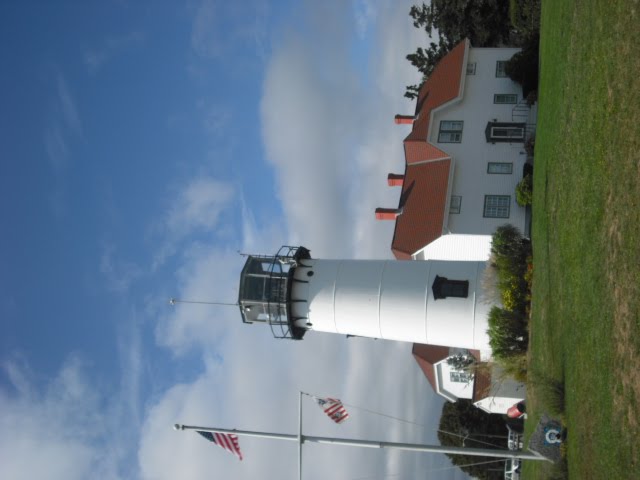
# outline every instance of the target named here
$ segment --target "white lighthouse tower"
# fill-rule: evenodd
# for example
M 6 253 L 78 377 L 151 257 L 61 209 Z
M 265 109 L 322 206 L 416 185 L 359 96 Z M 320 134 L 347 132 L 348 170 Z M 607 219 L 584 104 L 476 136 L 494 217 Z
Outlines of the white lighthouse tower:
M 268 323 L 275 337 L 301 340 L 309 330 L 478 350 L 485 356 L 490 356 L 487 331 L 487 318 L 491 304 L 486 300 L 480 283 L 486 263 L 481 261 L 455 261 L 335 260 L 313 259 L 307 248 L 284 246 L 273 256 L 248 256 L 241 274 L 238 301 L 244 323 Z

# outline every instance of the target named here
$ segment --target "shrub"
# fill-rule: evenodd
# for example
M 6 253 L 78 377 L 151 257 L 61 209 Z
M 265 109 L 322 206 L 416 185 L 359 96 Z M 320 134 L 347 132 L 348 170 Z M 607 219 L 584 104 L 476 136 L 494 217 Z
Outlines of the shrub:
M 531 205 L 532 201 L 532 194 L 533 182 L 532 175 L 528 174 L 523 177 L 516 187 L 516 201 L 520 206 L 524 206 Z
M 546 411 L 555 416 L 560 416 L 564 415 L 565 409 L 565 398 L 564 381 L 552 377 L 545 373 L 535 372 L 531 375 L 530 384 L 534 391 L 536 397 Z
M 528 39 L 522 50 L 514 55 L 506 64 L 505 71 L 509 78 L 522 86 L 523 95 L 526 99 L 530 92 L 538 89 L 539 61 L 539 35 L 534 35 Z
M 535 148 L 535 136 L 533 135 L 526 141 L 524 147 L 526 152 L 529 157 L 533 157 Z
M 525 313 L 527 310 L 529 298 L 529 289 L 526 277 L 528 266 L 527 260 L 531 253 L 530 242 L 522 237 L 518 229 L 511 225 L 504 225 L 499 227 L 493 235 L 491 251 L 493 264 L 497 271 L 498 279 L 497 283 L 504 309 L 511 311 Z
M 489 341 L 494 357 L 499 360 L 505 360 L 518 355 L 526 353 L 528 343 L 528 338 L 527 323 L 524 315 L 519 312 L 509 311 L 500 307 L 494 306 L 490 311 L 488 319 L 489 329 L 488 328 Z
M 526 98 L 526 102 L 527 106 L 531 107 L 537 102 L 538 98 L 538 94 L 537 90 L 532 90 L 527 94 Z
M 493 254 L 498 268 L 500 268 L 503 262 L 512 263 L 519 263 L 527 257 L 523 257 L 524 252 L 523 245 L 524 240 L 519 230 L 511 224 L 506 224 L 497 228 L 492 237 L 491 253 Z

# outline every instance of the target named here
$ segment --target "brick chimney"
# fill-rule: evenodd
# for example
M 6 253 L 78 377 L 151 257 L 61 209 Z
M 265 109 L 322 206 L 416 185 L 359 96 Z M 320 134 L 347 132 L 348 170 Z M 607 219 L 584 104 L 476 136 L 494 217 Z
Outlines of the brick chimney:
M 388 175 L 388 186 L 403 186 L 404 179 L 404 175 L 400 174 L 396 174 L 390 173 Z
M 413 123 L 416 118 L 414 115 L 402 115 L 398 114 L 396 115 L 395 116 L 395 123 L 398 124 L 413 124 Z
M 375 213 L 377 220 L 394 220 L 402 213 L 402 209 L 378 208 L 376 208 Z

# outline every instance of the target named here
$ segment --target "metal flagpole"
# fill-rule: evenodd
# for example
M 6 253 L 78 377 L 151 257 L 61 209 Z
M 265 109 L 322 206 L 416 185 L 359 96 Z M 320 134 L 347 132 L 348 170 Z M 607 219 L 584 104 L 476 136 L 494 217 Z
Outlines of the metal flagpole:
M 170 305 L 174 306 L 179 303 L 198 304 L 216 305 L 229 306 L 238 306 L 238 303 L 220 302 L 203 301 L 187 300 L 183 300 L 174 298 L 170 298 L 169 303 Z
M 371 448 L 385 448 L 412 451 L 440 453 L 458 455 L 478 456 L 527 460 L 549 460 L 539 454 L 510 450 L 485 449 L 458 447 L 451 447 L 406 443 L 374 441 L 351 439 L 344 439 L 302 435 L 301 431 L 297 434 L 282 434 L 266 432 L 250 431 L 212 427 L 193 426 L 177 424 L 173 427 L 177 430 L 196 430 L 221 433 L 233 434 L 241 436 L 249 436 L 294 441 L 298 441 L 300 445 L 299 449 L 300 461 L 301 461 L 301 445 L 307 442 Z M 299 469 L 301 475 L 301 465 Z
M 298 443 L 298 462 L 299 476 L 299 480 L 302 480 L 302 446 L 303 442 L 302 429 L 302 396 L 303 392 L 299 391 L 299 408 Z

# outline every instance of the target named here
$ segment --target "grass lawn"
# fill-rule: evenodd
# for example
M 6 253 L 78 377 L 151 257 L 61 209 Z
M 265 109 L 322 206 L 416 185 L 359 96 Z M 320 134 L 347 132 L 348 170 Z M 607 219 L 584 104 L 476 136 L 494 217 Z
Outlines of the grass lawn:
M 568 432 L 566 455 L 570 479 L 609 479 L 640 478 L 640 72 L 640 4 L 637 0 L 601 1 L 546 0 L 542 7 L 541 50 L 541 82 L 539 92 L 539 112 L 535 159 L 533 217 L 534 276 L 529 361 L 529 373 L 541 372 L 565 383 L 565 421 Z M 537 416 L 548 408 L 534 382 L 530 387 L 528 433 L 533 429 Z M 551 472 L 541 461 L 524 464 L 523 478 L 547 478 Z

